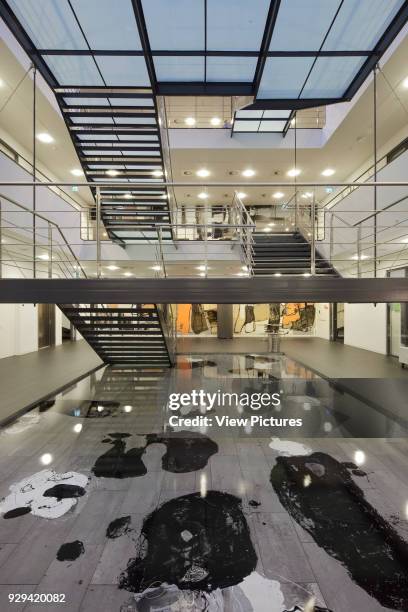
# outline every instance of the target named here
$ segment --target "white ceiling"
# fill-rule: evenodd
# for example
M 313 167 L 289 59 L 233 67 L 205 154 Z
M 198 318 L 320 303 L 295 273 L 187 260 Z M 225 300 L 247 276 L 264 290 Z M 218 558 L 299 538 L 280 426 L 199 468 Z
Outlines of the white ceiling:
M 37 141 L 37 161 L 39 168 L 50 175 L 50 179 L 55 179 L 72 183 L 75 179 L 71 173 L 73 168 L 80 168 L 80 164 L 66 127 L 65 123 L 55 105 L 51 104 L 40 88 L 37 88 L 37 114 L 36 129 L 37 133 L 48 132 L 54 139 L 54 143 L 46 144 Z M 14 140 L 19 146 L 17 152 L 28 157 L 32 162 L 33 116 L 33 87 L 31 74 L 26 77 L 5 107 L 0 113 L 0 128 Z M 0 40 L 0 78 L 3 84 L 0 88 L 0 110 L 6 102 L 23 77 L 26 71 L 7 46 L 4 41 Z M 72 196 L 79 196 L 88 203 L 92 200 L 89 190 L 84 188 Z

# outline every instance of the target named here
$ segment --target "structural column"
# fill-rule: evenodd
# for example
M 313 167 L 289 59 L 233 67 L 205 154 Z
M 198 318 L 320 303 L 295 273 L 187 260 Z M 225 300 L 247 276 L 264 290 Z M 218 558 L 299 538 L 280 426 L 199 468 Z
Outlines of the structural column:
M 217 335 L 219 339 L 233 339 L 233 304 L 217 304 Z

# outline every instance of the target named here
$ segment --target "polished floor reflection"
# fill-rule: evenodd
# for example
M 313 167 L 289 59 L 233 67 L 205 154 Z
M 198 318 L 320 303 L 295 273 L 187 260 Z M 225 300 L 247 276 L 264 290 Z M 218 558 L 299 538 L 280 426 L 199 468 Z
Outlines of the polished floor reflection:
M 59 604 L 41 602 L 40 594 L 65 593 L 64 610 L 155 611 L 203 610 L 233 612 L 282 612 L 292 610 L 345 612 L 354 611 L 407 610 L 408 509 L 407 422 L 391 410 L 382 411 L 362 401 L 368 380 L 362 381 L 359 396 L 352 395 L 285 356 L 247 355 L 181 355 L 174 370 L 104 368 L 0 430 L 0 610 L 58 610 Z M 303 427 L 223 426 L 169 427 L 168 397 L 172 393 L 188 393 L 195 389 L 251 394 L 281 392 L 283 405 L 255 411 L 262 416 L 302 418 Z M 234 402 L 229 407 L 182 406 L 180 416 L 191 417 L 202 414 L 244 417 L 254 411 Z

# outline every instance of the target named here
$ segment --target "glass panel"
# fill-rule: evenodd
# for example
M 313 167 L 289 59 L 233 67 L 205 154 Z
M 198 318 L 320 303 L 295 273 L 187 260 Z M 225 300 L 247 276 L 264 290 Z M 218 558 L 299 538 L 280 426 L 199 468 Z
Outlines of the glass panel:
M 75 137 L 81 140 L 89 140 L 93 141 L 100 140 L 118 140 L 117 136 L 110 134 L 77 134 L 76 132 Z
M 143 8 L 150 44 L 151 50 L 204 50 L 205 41 L 204 30 L 204 0 L 142 0 Z
M 150 107 L 154 106 L 153 100 L 150 98 L 128 98 L 111 97 L 109 100 L 112 106 L 148 106 Z
M 148 74 L 144 57 L 130 56 L 125 57 L 105 56 L 97 56 L 96 60 L 105 81 L 108 86 L 150 86 L 150 80 Z
M 261 111 L 249 110 L 241 110 L 236 112 L 236 117 L 239 118 L 262 118 L 263 114 L 264 111 L 260 110 Z
M 403 4 L 403 0 L 345 0 L 337 18 L 330 32 L 323 48 L 325 50 L 369 50 L 373 49 L 381 36 Z
M 70 116 L 71 121 L 76 124 L 100 124 L 113 124 L 113 121 L 111 117 L 84 117 Z
M 259 51 L 261 44 L 269 8 L 270 0 L 234 0 L 233 5 L 227 0 L 207 0 L 207 49 L 211 50 L 232 51 Z
M 66 0 L 9 0 L 8 3 L 27 32 L 36 47 L 44 49 L 87 49 L 86 43 L 73 14 Z
M 72 5 L 91 48 L 96 49 L 141 50 L 141 45 L 134 12 L 132 7 L 131 0 L 89 0 L 71 0 Z
M 98 140 L 107 141 L 117 141 L 117 136 L 115 135 L 109 135 L 85 134 L 76 133 L 75 135 L 77 139 L 78 139 L 82 141 L 100 141 Z
M 252 82 L 254 78 L 255 70 L 257 63 L 257 58 L 247 57 L 207 57 L 207 81 L 220 82 Z
M 93 59 L 87 56 L 66 56 L 44 55 L 43 58 L 54 75 L 60 85 L 80 86 L 81 85 L 104 85 L 103 81 Z
M 284 130 L 286 123 L 285 121 L 262 121 L 260 125 L 259 131 L 262 132 L 281 132 Z
M 204 57 L 191 57 L 169 56 L 154 57 L 155 68 L 158 81 L 167 82 L 178 81 L 182 82 L 191 81 L 204 81 Z
M 119 135 L 118 138 L 121 141 L 132 141 L 136 142 L 147 141 L 153 141 L 157 142 L 158 140 L 158 136 L 156 135 L 137 135 L 137 138 L 133 135 Z
M 317 51 L 320 47 L 335 15 L 340 4 L 339 0 L 298 0 L 284 0 L 280 6 L 270 46 L 270 51 Z
M 272 119 L 279 118 L 285 118 L 285 119 L 289 118 L 291 111 L 289 110 L 266 110 L 265 112 L 264 110 L 263 118 L 274 118 Z
M 260 122 L 258 121 L 254 121 L 236 120 L 233 127 L 234 131 L 240 131 L 255 132 L 258 130 Z
M 109 106 L 108 98 L 91 98 L 73 97 L 71 98 L 64 98 L 64 103 L 68 106 Z
M 267 58 L 257 98 L 297 98 L 309 71 L 313 63 L 313 58 L 307 57 L 281 57 L 277 58 Z
M 115 117 L 115 122 L 119 124 L 134 123 L 139 124 L 152 125 L 156 125 L 156 119 L 154 118 L 138 117 L 139 118 L 129 117 Z
M 301 96 L 303 98 L 335 98 L 343 96 L 348 86 L 358 71 L 366 60 L 366 58 L 356 57 L 321 57 L 317 61 L 309 77 Z

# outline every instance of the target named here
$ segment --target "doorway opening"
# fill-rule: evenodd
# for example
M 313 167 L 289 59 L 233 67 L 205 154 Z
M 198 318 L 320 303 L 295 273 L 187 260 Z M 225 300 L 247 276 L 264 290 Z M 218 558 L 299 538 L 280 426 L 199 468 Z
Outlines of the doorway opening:
M 56 345 L 55 344 L 55 304 L 38 304 L 38 348 L 40 349 Z

